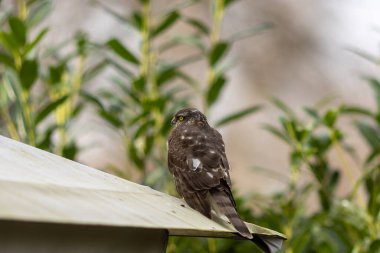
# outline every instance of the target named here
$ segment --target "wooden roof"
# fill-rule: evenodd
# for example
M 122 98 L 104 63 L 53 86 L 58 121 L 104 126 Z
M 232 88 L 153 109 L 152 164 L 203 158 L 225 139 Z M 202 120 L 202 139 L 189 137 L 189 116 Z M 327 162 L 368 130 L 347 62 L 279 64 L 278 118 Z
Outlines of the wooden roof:
M 152 189 L 117 177 L 106 173 L 4 137 L 0 135 L 0 220 L 11 220 L 35 222 L 96 225 L 149 228 L 156 229 L 167 229 L 170 235 L 200 236 L 215 237 L 232 237 L 236 235 L 232 226 L 223 220 L 220 225 L 188 207 L 184 201 Z M 271 230 L 247 223 L 253 233 L 258 233 L 278 236 L 284 239 L 284 235 Z

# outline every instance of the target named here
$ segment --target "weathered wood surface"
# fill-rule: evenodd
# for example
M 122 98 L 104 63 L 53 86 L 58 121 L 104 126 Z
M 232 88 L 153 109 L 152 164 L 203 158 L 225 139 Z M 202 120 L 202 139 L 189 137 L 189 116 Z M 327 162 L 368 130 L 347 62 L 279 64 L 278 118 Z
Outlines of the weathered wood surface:
M 235 231 L 231 225 L 224 221 L 220 224 L 208 219 L 190 208 L 182 200 L 154 190 L 148 187 L 140 185 L 66 159 L 4 137 L 0 136 L 0 220 L 8 220 L 49 223 L 75 224 L 160 229 L 168 230 L 170 235 L 221 237 L 236 237 Z M 276 235 L 283 238 L 282 234 L 252 224 L 248 224 L 252 232 L 271 235 Z

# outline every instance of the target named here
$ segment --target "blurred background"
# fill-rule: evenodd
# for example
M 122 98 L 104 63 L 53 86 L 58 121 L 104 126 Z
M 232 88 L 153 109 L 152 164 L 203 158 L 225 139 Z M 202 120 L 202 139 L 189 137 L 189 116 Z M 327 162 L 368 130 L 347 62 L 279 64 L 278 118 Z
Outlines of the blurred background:
M 166 139 L 170 129 L 170 119 L 179 108 L 191 105 L 202 110 L 223 135 L 232 171 L 231 175 L 240 213 L 249 221 L 278 230 L 289 237 L 284 252 L 380 252 L 380 112 L 379 52 L 380 32 L 380 2 L 374 0 L 356 1 L 272 1 L 218 0 L 210 1 L 188 0 L 123 0 L 96 1 L 4 0 L 0 2 L 0 134 L 10 137 L 94 167 L 175 195 L 174 189 L 166 167 Z M 245 252 L 254 250 L 251 244 L 224 240 L 171 238 L 168 252 Z

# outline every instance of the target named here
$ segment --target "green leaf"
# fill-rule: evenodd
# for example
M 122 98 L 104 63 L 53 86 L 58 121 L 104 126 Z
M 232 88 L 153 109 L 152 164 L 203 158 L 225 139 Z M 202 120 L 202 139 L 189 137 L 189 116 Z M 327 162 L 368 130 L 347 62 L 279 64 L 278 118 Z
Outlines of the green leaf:
M 55 110 L 66 101 L 69 96 L 67 95 L 65 95 L 56 100 L 52 101 L 41 108 L 37 114 L 35 118 L 34 124 L 36 126 L 41 122 Z
M 215 78 L 212 83 L 211 83 L 206 95 L 206 99 L 208 106 L 210 106 L 216 102 L 216 101 L 219 97 L 224 86 L 226 82 L 226 80 L 224 76 L 220 76 L 216 78 Z
M 108 66 L 108 59 L 101 61 L 87 69 L 86 70 L 83 75 L 83 82 L 87 82 L 93 78 L 95 77 Z
M 91 94 L 84 90 L 81 90 L 80 93 L 80 95 L 86 99 L 88 101 L 98 106 L 100 109 L 105 110 L 105 108 L 100 100 L 95 96 Z
M 274 98 L 274 97 L 270 99 L 273 104 L 279 109 L 282 111 L 291 118 L 294 119 L 296 119 L 296 116 L 292 109 L 285 104 L 284 102 L 277 98 Z
M 12 34 L 5 32 L 0 32 L 0 44 L 5 48 L 12 52 L 13 54 L 18 53 L 18 44 L 16 40 L 12 35 Z
M 22 64 L 20 72 L 20 79 L 22 86 L 23 90 L 30 90 L 32 86 L 36 80 L 38 76 L 38 64 L 36 60 L 25 60 Z
M 369 252 L 380 252 L 380 239 L 376 239 L 372 241 L 370 245 L 368 253 Z
M 291 144 L 291 142 L 288 136 L 284 133 L 280 131 L 280 130 L 273 126 L 268 124 L 264 124 L 263 126 L 263 130 L 264 129 L 271 133 L 275 136 L 282 140 L 286 143 Z
M 171 67 L 159 72 L 157 76 L 157 85 L 160 86 L 165 83 L 171 80 L 177 76 L 177 72 L 175 67 Z
M 141 30 L 142 29 L 142 25 L 143 23 L 141 14 L 137 12 L 134 12 L 131 19 L 131 23 L 137 30 Z
M 52 0 L 42 0 L 38 1 L 37 1 L 35 5 L 31 8 L 30 9 L 29 14 L 26 19 L 26 25 L 30 28 L 34 27 L 41 23 L 50 13 L 52 9 Z
M 337 118 L 339 114 L 339 111 L 336 109 L 332 109 L 328 111 L 327 110 L 326 114 L 325 114 L 323 119 L 325 124 L 329 127 L 330 127 L 330 128 L 334 126 Z
M 237 1 L 235 0 L 224 0 L 224 8 L 225 8 L 229 5 Z
M 65 145 L 62 151 L 62 156 L 68 159 L 73 160 L 74 160 L 79 150 L 75 142 L 73 141 Z
M 339 108 L 339 109 L 342 114 L 357 114 L 365 116 L 374 116 L 374 114 L 369 110 L 365 108 L 357 106 L 343 105 Z
M 371 146 L 373 150 L 380 150 L 380 134 L 379 130 L 375 128 L 367 123 L 361 121 L 357 121 L 359 122 L 356 122 L 356 126 L 361 134 L 369 145 Z
M 148 131 L 150 127 L 154 126 L 154 120 L 148 120 L 144 122 L 145 123 L 140 124 L 137 130 L 133 136 L 133 139 L 136 139 L 144 135 L 144 136 L 147 135 Z
M 118 117 L 111 113 L 103 109 L 100 109 L 98 112 L 101 117 L 107 122 L 112 125 L 116 128 L 118 128 L 122 127 L 123 123 L 122 121 L 118 119 Z
M 50 126 L 37 136 L 38 140 L 37 141 L 36 147 L 40 149 L 47 150 L 47 151 L 51 150 L 50 148 L 52 145 L 52 137 L 54 133 L 54 132 L 59 126 L 55 124 L 51 126 Z
M 107 42 L 107 44 L 114 52 L 115 53 L 122 58 L 127 61 L 134 64 L 139 64 L 139 62 L 137 58 L 125 47 L 116 39 L 114 38 Z
M 30 127 L 29 122 L 26 118 L 25 112 L 22 108 L 25 106 L 24 102 L 22 98 L 21 85 L 17 73 L 13 69 L 9 69 L 4 72 L 3 80 L 4 80 L 3 84 L 7 93 L 9 99 L 15 104 L 14 113 L 11 113 L 12 120 L 17 124 L 17 130 L 19 135 L 23 141 L 28 141 L 28 137 L 27 132 Z
M 135 146 L 134 147 L 134 142 L 131 141 L 128 146 L 128 156 L 137 167 L 138 169 L 143 170 L 144 168 L 144 164 L 143 160 L 139 157 L 138 152 Z
M 251 106 L 247 108 L 231 114 L 225 117 L 218 121 L 217 120 L 216 126 L 219 127 L 223 126 L 230 123 L 238 120 L 249 115 L 258 111 L 261 110 L 262 107 L 259 105 L 255 105 L 257 106 Z
M 157 36 L 169 28 L 180 18 L 180 14 L 176 11 L 173 11 L 168 14 L 157 27 L 153 30 L 152 35 L 153 38 Z
M 134 75 L 132 71 L 126 68 L 125 64 L 120 64 L 116 61 L 112 59 L 108 58 L 107 61 L 109 64 L 109 65 L 113 66 L 116 70 L 117 71 L 121 74 L 125 76 L 125 77 L 129 79 L 129 80 L 134 78 Z
M 129 24 L 129 20 L 127 18 L 113 10 L 106 4 L 101 2 L 102 1 L 95 1 L 95 3 L 99 5 L 104 11 L 125 24 Z
M 186 17 L 185 22 L 189 24 L 202 34 L 204 35 L 208 35 L 209 33 L 209 29 L 206 24 L 205 24 L 199 20 L 192 18 L 187 18 Z
M 61 82 L 62 78 L 63 75 L 66 69 L 66 63 L 64 62 L 62 62 L 55 66 L 49 66 L 49 80 L 50 84 L 54 84 L 53 85 Z
M 50 29 L 46 28 L 42 30 L 41 30 L 39 34 L 36 36 L 34 40 L 26 45 L 23 54 L 24 56 L 27 55 L 30 51 L 34 49 L 37 44 L 41 41 L 48 31 Z
M 273 23 L 265 22 L 245 30 L 239 31 L 229 36 L 226 40 L 227 40 L 231 43 L 234 42 L 247 38 L 254 36 L 261 33 L 261 32 L 265 31 L 274 27 Z
M 308 107 L 304 107 L 303 110 L 310 116 L 316 120 L 319 120 L 320 118 L 319 114 L 318 113 L 315 109 Z
M 182 44 L 189 45 L 198 49 L 202 52 L 205 52 L 207 47 L 205 45 L 201 38 L 197 37 L 199 36 L 195 36 L 189 35 L 191 36 L 174 35 L 172 39 L 171 38 L 171 43 L 175 44 Z
M 144 151 L 145 155 L 149 155 L 152 149 L 154 142 L 155 139 L 153 135 L 148 135 L 145 140 L 145 142 Z
M 139 77 L 132 81 L 132 85 L 135 90 L 140 91 L 144 91 L 146 83 L 146 79 L 145 76 L 139 76 Z
M 188 75 L 182 71 L 177 71 L 177 77 L 183 81 L 187 84 L 194 88 L 195 87 L 196 87 L 197 82 L 189 75 Z
M 26 41 L 26 36 L 27 30 L 24 23 L 17 17 L 14 16 L 10 17 L 9 20 L 8 20 L 10 28 L 13 34 L 13 37 L 17 39 L 18 45 L 22 46 L 25 45 Z
M 12 57 L 5 53 L 0 52 L 0 62 L 9 67 L 14 68 L 13 59 Z
M 123 81 L 119 79 L 113 78 L 112 80 L 124 93 L 126 95 L 134 101 L 135 103 L 140 104 L 140 97 L 138 93 L 127 86 L 127 84 Z
M 366 79 L 369 83 L 375 95 L 377 106 L 377 111 L 380 112 L 380 84 L 379 80 L 376 79 L 371 77 L 366 77 Z
M 214 45 L 209 54 L 209 64 L 212 66 L 216 65 L 224 55 L 227 51 L 229 47 L 229 44 L 225 42 L 218 42 L 218 43 Z

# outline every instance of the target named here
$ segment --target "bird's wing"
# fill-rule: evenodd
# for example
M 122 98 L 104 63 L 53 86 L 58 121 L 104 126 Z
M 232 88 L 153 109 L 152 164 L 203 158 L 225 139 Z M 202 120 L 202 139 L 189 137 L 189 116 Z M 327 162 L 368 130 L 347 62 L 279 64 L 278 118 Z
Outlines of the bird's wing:
M 223 141 L 219 133 L 212 129 L 209 131 L 203 131 L 190 129 L 187 136 L 182 139 L 177 137 L 177 138 L 169 143 L 168 162 L 170 171 L 171 171 L 175 178 L 180 178 L 182 183 L 186 185 L 186 189 L 193 192 L 197 191 L 208 190 L 219 185 L 221 180 L 226 181 L 228 186 L 230 185 L 229 167 L 225 152 Z

